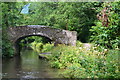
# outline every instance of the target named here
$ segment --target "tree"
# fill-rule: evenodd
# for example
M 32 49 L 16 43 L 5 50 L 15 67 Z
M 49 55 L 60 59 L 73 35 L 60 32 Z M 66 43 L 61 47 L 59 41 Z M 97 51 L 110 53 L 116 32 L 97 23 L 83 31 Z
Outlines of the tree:
M 119 16 L 120 10 L 119 11 L 120 7 L 120 2 L 113 2 L 109 3 L 104 3 L 101 8 L 102 9 L 98 8 L 101 10 L 105 9 L 103 8 L 108 6 L 110 7 L 109 11 L 110 9 L 108 17 L 109 24 L 107 24 L 107 27 L 105 27 L 106 25 L 103 24 L 103 21 L 105 20 L 100 21 L 102 20 L 97 20 L 96 22 L 96 26 L 92 26 L 91 30 L 90 31 L 92 32 L 91 41 L 93 41 L 93 42 L 103 46 L 106 48 L 114 48 L 112 49 L 117 48 L 119 48 L 120 47 L 119 43 L 120 45 L 120 36 L 119 32 L 120 28 L 119 25 L 120 27 L 120 19 L 119 21 L 120 14 Z

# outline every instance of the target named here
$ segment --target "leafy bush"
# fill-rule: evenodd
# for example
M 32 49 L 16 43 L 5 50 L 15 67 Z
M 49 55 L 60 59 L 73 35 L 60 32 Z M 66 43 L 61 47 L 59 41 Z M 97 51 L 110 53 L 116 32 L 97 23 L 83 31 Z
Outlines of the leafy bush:
M 2 57 L 13 57 L 14 53 L 14 51 L 12 47 L 12 45 L 8 39 L 7 37 L 6 30 L 3 30 L 5 31 L 1 31 L 3 32 L 2 37 L 2 44 L 1 42 L 2 46 Z
M 48 43 L 44 44 L 40 42 L 32 42 L 31 44 L 31 48 L 38 53 L 40 53 L 49 52 L 54 46 L 54 44 L 52 44 Z
M 65 72 L 61 73 L 64 77 L 69 78 L 118 78 L 120 77 L 119 74 L 120 73 L 118 67 L 119 67 L 118 62 L 118 55 L 119 51 L 107 50 L 108 51 L 104 50 L 100 50 L 102 51 L 96 50 L 98 48 L 94 47 L 88 50 L 85 49 L 87 48 L 81 48 L 73 46 L 57 45 L 59 46 L 55 47 L 51 50 L 52 55 L 49 58 L 50 62 L 52 67 L 62 69 L 64 69 L 64 71 Z
M 32 42 L 30 47 L 36 52 L 38 53 L 42 52 L 43 44 L 44 43 L 38 42 L 34 42 L 36 41 Z
M 100 8 L 103 9 L 106 7 L 110 6 L 112 7 L 108 8 L 108 12 L 107 10 L 105 14 L 109 17 L 107 18 L 108 20 L 108 26 L 105 26 L 101 23 L 104 23 L 100 20 L 98 20 L 95 22 L 96 26 L 92 26 L 92 28 L 90 30 L 92 34 L 92 35 L 90 39 L 91 41 L 102 46 L 106 48 L 114 49 L 116 48 L 120 48 L 120 26 L 119 28 L 120 24 L 120 19 L 119 21 L 120 15 L 119 16 L 120 7 L 120 2 L 115 2 L 111 3 L 104 3 L 102 7 Z
M 36 45 L 37 43 L 36 42 L 32 42 L 30 47 L 35 51 L 36 51 Z
M 76 43 L 77 48 L 78 47 L 82 47 L 83 45 L 83 43 L 77 40 Z
M 8 41 L 10 40 L 7 40 L 3 39 L 2 44 L 2 57 L 13 57 L 14 53 L 13 48 L 11 46 L 13 45 Z
M 119 46 L 120 41 L 120 37 L 118 35 L 117 36 L 115 32 L 117 31 L 115 31 L 117 27 L 112 26 L 108 27 L 106 27 L 102 26 L 102 23 L 101 22 L 97 22 L 96 25 L 97 26 L 91 26 L 93 27 L 89 30 L 92 32 L 92 35 L 90 40 L 97 44 L 98 44 L 105 47 L 106 48 L 118 48 Z
M 47 43 L 43 45 L 42 52 L 49 52 L 54 46 L 54 44 Z
M 37 43 L 36 46 L 36 50 L 39 54 L 41 52 L 43 45 L 42 43 Z

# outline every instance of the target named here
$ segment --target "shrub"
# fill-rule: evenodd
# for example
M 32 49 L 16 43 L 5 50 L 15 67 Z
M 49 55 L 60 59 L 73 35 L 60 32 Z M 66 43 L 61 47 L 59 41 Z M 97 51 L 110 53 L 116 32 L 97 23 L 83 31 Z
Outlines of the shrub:
M 35 52 L 40 53 L 41 52 L 43 47 L 43 43 L 39 42 L 32 42 L 30 46 L 31 46 L 31 47 Z
M 83 45 L 83 43 L 77 40 L 76 43 L 77 48 L 78 47 L 82 47 Z
M 49 52 L 54 46 L 54 44 L 47 43 L 43 45 L 42 53 L 43 52 Z
M 96 26 L 92 26 L 90 30 L 92 34 L 90 40 L 97 44 L 98 44 L 106 48 L 114 49 L 116 48 L 120 48 L 120 26 L 119 28 L 120 24 L 120 19 L 119 21 L 120 15 L 119 16 L 120 8 L 120 2 L 115 2 L 111 3 L 104 3 L 102 7 L 100 8 L 103 9 L 106 7 L 110 6 L 112 6 L 108 8 L 107 12 L 105 12 L 108 17 L 108 26 L 106 26 L 102 25 L 102 21 L 100 20 L 98 20 L 95 22 Z
M 41 47 L 41 43 L 37 44 L 33 44 L 38 46 L 37 48 L 41 49 L 43 53 L 44 52 L 49 52 L 52 54 L 48 56 L 46 56 L 49 61 L 51 65 L 51 67 L 57 68 L 59 69 L 63 69 L 64 71 L 61 75 L 66 78 L 120 78 L 119 73 L 120 75 L 119 68 L 119 62 L 118 58 L 120 51 L 118 50 L 113 50 L 105 49 L 105 48 L 98 45 L 94 46 L 94 45 L 89 49 L 83 48 L 85 47 L 80 45 L 82 44 L 81 42 L 79 46 L 79 42 L 78 41 L 78 46 L 67 46 L 63 44 L 59 44 L 58 46 L 54 47 L 54 44 L 50 44 L 48 43 L 43 45 L 42 50 Z
M 36 51 L 36 45 L 37 43 L 36 42 L 32 42 L 30 47 L 35 51 Z
M 2 43 L 2 57 L 13 57 L 14 55 L 14 51 L 12 47 L 11 48 L 12 44 L 7 40 L 3 40 Z
M 41 43 L 37 43 L 36 46 L 36 50 L 39 54 L 42 50 L 43 44 Z
M 118 64 L 118 60 L 117 58 L 119 51 L 112 51 L 114 50 L 109 51 L 109 49 L 106 53 L 106 50 L 102 50 L 100 51 L 95 49 L 98 49 L 94 47 L 88 50 L 87 50 L 84 48 L 83 47 L 81 48 L 73 46 L 58 45 L 58 46 L 53 48 L 51 51 L 52 54 L 49 58 L 50 62 L 52 67 L 62 69 L 64 69 L 64 71 L 65 72 L 61 73 L 64 77 L 69 78 L 118 78 L 120 77 L 119 75 Z

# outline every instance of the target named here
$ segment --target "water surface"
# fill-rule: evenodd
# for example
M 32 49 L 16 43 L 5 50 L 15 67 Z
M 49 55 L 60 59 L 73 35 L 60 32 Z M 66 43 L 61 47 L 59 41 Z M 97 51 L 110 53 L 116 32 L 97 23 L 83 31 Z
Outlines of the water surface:
M 39 59 L 38 56 L 34 51 L 30 50 L 25 50 L 21 52 L 21 56 L 19 56 L 9 59 L 3 59 L 2 62 L 2 68 L 3 78 L 28 78 L 26 79 L 33 78 L 60 78 L 58 75 L 59 71 L 56 69 L 51 68 L 47 60 L 43 59 Z

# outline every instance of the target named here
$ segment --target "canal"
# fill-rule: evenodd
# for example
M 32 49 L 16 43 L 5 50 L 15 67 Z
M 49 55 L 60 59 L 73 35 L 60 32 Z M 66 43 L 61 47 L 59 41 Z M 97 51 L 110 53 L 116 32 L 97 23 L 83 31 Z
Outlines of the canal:
M 29 79 L 33 78 L 31 79 L 38 78 L 60 78 L 58 75 L 60 71 L 56 69 L 50 67 L 50 65 L 48 61 L 44 59 L 39 59 L 37 54 L 32 50 L 23 50 L 21 51 L 21 55 L 19 58 L 18 56 L 13 58 L 7 59 L 3 59 L 2 62 L 2 73 L 3 73 L 2 77 L 5 78 L 22 78 Z

